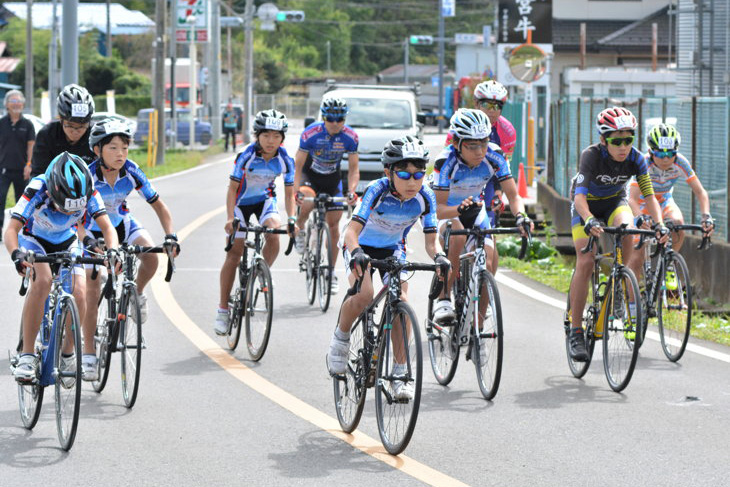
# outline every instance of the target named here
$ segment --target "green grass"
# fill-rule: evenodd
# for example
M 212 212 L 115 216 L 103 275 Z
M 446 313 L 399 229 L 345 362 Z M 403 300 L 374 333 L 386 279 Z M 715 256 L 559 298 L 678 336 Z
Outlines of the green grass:
M 575 260 L 573 256 L 556 255 L 547 259 L 536 261 L 525 262 L 512 257 L 500 257 L 499 264 L 564 293 L 568 292 L 570 281 Z M 699 311 L 694 311 L 692 318 L 691 336 L 724 345 L 730 346 L 730 324 L 728 320 L 730 313 L 726 314 L 709 315 Z

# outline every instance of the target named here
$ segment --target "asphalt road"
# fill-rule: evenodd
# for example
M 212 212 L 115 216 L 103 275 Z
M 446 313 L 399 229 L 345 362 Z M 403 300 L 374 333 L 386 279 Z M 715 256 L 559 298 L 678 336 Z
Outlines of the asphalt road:
M 502 269 L 499 273 L 505 328 L 505 354 L 501 387 L 492 403 L 481 399 L 471 362 L 461 361 L 452 385 L 441 388 L 433 378 L 424 346 L 424 384 L 418 424 L 409 446 L 400 458 L 389 457 L 380 446 L 371 397 L 359 428 L 352 436 L 338 431 L 331 383 L 324 362 L 341 295 L 326 314 L 306 304 L 304 279 L 297 269 L 297 257 L 280 255 L 273 269 L 275 312 L 270 346 L 260 364 L 249 361 L 243 346 L 231 354 L 212 330 L 218 294 L 218 274 L 223 258 L 224 201 L 231 154 L 218 156 L 203 168 L 154 182 L 172 211 L 183 248 L 172 283 L 167 286 L 158 275 L 150 295 L 150 316 L 144 330 L 146 343 L 139 396 L 134 410 L 124 409 L 119 382 L 119 358 L 115 355 L 108 387 L 101 395 L 84 385 L 80 423 L 75 445 L 69 454 L 58 449 L 51 390 L 47 392 L 41 419 L 33 432 L 22 428 L 18 412 L 16 386 L 11 377 L 5 352 L 0 357 L 0 485 L 81 485 L 99 482 L 109 486 L 252 485 L 492 485 L 727 485 L 730 472 L 727 455 L 730 444 L 730 349 L 693 342 L 716 353 L 716 359 L 690 350 L 678 365 L 667 362 L 657 341 L 650 340 L 643 348 L 633 380 L 623 394 L 612 393 L 605 380 L 599 349 L 584 380 L 573 379 L 566 362 L 562 326 L 562 295 Z M 0 350 L 14 349 L 22 301 L 17 292 L 19 281 L 8 258 L 0 259 L 3 319 L 0 323 Z M 129 205 L 158 240 L 163 233 L 150 207 L 135 195 Z M 429 277 L 419 274 L 411 280 L 410 301 L 422 320 Z M 411 259 L 425 261 L 422 239 L 414 228 Z M 427 142 L 435 147 L 441 139 L 430 135 Z M 340 259 L 337 272 L 344 283 L 344 270 Z M 288 138 L 287 147 L 296 144 L 296 137 Z M 526 284 L 528 293 L 514 288 Z

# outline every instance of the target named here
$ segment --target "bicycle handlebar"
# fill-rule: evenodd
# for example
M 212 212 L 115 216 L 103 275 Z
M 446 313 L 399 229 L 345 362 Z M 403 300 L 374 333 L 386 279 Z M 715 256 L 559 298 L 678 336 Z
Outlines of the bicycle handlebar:
M 405 262 L 400 261 L 393 257 L 389 257 L 385 259 L 371 259 L 369 262 L 370 267 L 390 273 L 391 275 L 398 274 L 402 271 L 430 271 L 435 272 L 438 267 L 436 264 L 429 264 Z M 363 273 L 363 277 L 357 279 L 353 285 L 347 292 L 347 296 L 351 296 L 355 294 L 359 293 L 364 275 Z M 433 299 L 441 293 L 441 286 L 436 286 L 435 292 L 429 294 L 430 299 Z M 439 281 L 442 286 L 443 284 Z
M 655 236 L 656 232 L 653 230 L 647 230 L 632 228 L 628 228 L 628 224 L 623 224 L 616 227 L 601 226 L 601 227 L 605 233 L 615 235 L 638 235 Z M 586 253 L 591 251 L 596 242 L 596 237 L 591 234 L 587 244 L 581 251 L 581 253 Z
M 28 251 L 25 257 L 25 261 L 31 264 L 40 263 L 47 263 L 51 264 L 55 263 L 72 265 L 79 264 L 86 264 L 105 265 L 105 259 L 101 258 L 94 258 L 78 256 L 73 256 L 70 251 L 57 252 L 46 255 L 39 255 L 32 251 Z M 31 271 L 31 269 L 26 269 L 26 273 L 23 277 L 19 294 L 24 297 L 27 292 Z
M 705 229 L 702 225 L 696 224 L 675 224 L 672 220 L 668 220 L 665 224 L 672 231 L 678 231 L 682 230 L 697 231 L 703 232 L 702 241 L 697 247 L 698 250 L 704 250 L 712 247 L 711 235 L 707 234 Z
M 227 236 L 227 241 L 224 251 L 228 252 L 231 248 L 235 239 L 235 236 L 238 231 L 250 231 L 256 234 L 266 233 L 271 234 L 288 234 L 288 231 L 284 229 L 269 228 L 261 226 L 247 227 L 249 226 L 240 226 L 241 222 L 239 218 L 234 218 L 232 225 L 233 229 L 231 234 Z M 294 243 L 294 238 L 290 237 L 287 249 L 286 248 L 285 255 L 289 255 L 293 249 Z
M 445 242 L 444 251 L 448 256 L 451 235 L 458 235 L 475 236 L 479 238 L 483 238 L 488 235 L 497 234 L 513 234 L 522 233 L 523 228 L 526 232 L 528 236 L 522 236 L 521 241 L 521 246 L 518 258 L 521 260 L 525 258 L 527 254 L 527 250 L 531 241 L 532 237 L 528 224 L 522 227 L 504 227 L 484 229 L 476 227 L 460 230 L 451 230 L 451 221 L 448 221 L 444 237 Z
M 304 197 L 300 200 L 307 202 L 322 203 L 324 204 L 329 203 L 346 203 L 349 199 L 345 197 L 334 197 L 325 193 L 321 193 L 315 197 Z

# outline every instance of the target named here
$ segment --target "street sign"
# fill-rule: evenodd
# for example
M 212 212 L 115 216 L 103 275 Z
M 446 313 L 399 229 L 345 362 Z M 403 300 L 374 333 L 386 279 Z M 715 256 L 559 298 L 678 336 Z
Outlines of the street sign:
M 488 25 L 483 25 L 483 31 L 482 35 L 483 41 L 483 45 L 486 47 L 491 45 L 491 38 L 492 26 Z
M 195 16 L 195 27 L 196 33 L 195 38 L 195 42 L 207 42 L 209 37 L 208 32 L 208 0 L 177 0 L 176 31 L 176 42 L 189 42 L 190 38 L 190 27 L 187 21 L 188 17 Z
M 454 33 L 454 40 L 455 44 L 479 44 L 481 41 L 479 34 L 465 33 Z
M 456 16 L 455 11 L 455 0 L 442 0 L 442 16 L 445 17 L 454 17 Z
M 432 76 L 431 79 L 431 83 L 433 87 L 438 87 L 439 85 L 439 76 Z

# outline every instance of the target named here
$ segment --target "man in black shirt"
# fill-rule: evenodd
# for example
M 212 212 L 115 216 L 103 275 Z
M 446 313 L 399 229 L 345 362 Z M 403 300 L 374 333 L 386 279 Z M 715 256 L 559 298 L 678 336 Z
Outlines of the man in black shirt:
M 57 108 L 60 120 L 51 122 L 44 126 L 37 135 L 32 158 L 32 176 L 34 177 L 45 172 L 53 158 L 65 151 L 80 157 L 89 165 L 96 157 L 89 145 L 90 121 L 95 109 L 93 98 L 86 89 L 76 84 L 70 84 L 65 87 L 57 97 Z
M 4 105 L 8 113 L 0 119 L 0 230 L 4 222 L 5 203 L 10 185 L 14 187 L 15 200 L 17 201 L 23 193 L 26 183 L 24 168 L 30 163 L 35 137 L 35 130 L 31 121 L 22 116 L 25 99 L 21 91 L 11 90 L 5 94 Z

